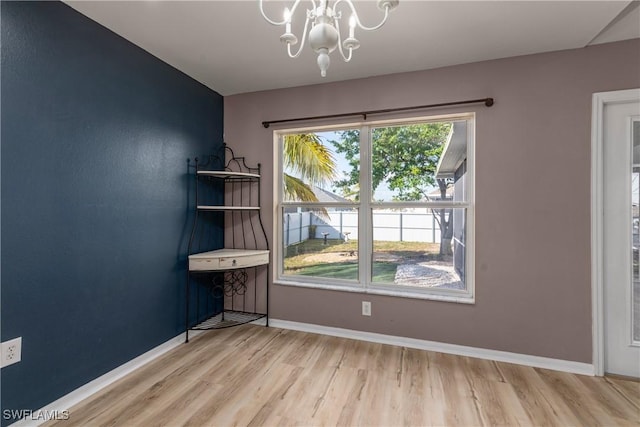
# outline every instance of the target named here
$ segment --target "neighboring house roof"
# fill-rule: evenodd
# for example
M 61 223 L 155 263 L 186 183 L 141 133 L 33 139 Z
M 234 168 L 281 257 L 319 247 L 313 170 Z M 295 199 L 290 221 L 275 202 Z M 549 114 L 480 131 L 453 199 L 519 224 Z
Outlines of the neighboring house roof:
M 428 197 L 432 200 L 440 200 L 441 198 L 441 193 L 439 189 L 436 189 L 428 193 Z M 446 198 L 448 199 L 452 199 L 454 194 L 454 186 L 450 184 L 447 188 L 446 193 Z
M 452 130 L 447 140 L 437 167 L 435 175 L 437 179 L 453 178 L 456 171 L 466 158 L 467 156 L 467 121 L 457 121 L 453 123 Z
M 332 203 L 339 202 L 351 202 L 351 201 L 336 194 L 316 186 L 311 186 L 311 190 L 313 191 L 317 198 L 319 202 L 334 202 Z
M 333 193 L 315 186 L 310 186 L 311 189 L 320 203 L 353 202 Z M 284 208 L 284 213 L 291 213 L 300 212 L 298 207 L 292 206 L 288 206 Z M 303 208 L 302 211 L 310 210 L 314 211 L 314 208 Z

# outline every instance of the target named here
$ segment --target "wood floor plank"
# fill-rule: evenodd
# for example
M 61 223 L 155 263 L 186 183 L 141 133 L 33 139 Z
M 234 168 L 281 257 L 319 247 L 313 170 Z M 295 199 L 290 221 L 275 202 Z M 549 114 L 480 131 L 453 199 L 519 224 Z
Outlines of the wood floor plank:
M 470 387 L 465 374 L 459 363 L 461 359 L 451 355 L 436 353 L 432 353 L 432 363 L 439 372 L 440 381 L 445 400 L 444 417 L 445 425 L 454 426 L 477 426 L 484 425 L 480 412 L 479 403 L 477 398 Z
M 224 425 L 224 419 L 232 415 L 231 411 L 239 402 L 243 402 L 248 392 L 255 389 L 269 374 L 272 367 L 276 362 L 279 350 L 285 343 L 285 331 L 272 329 L 269 333 L 270 337 L 261 347 L 252 348 L 246 355 L 238 354 L 232 355 L 232 364 L 222 368 L 218 367 L 211 374 L 209 381 L 225 387 L 223 391 L 214 395 L 208 400 L 209 404 L 204 405 L 185 422 L 186 426 L 219 425 Z
M 361 397 L 359 392 L 363 378 L 358 374 L 365 372 L 359 369 L 342 365 L 336 369 L 331 382 L 322 400 L 318 406 L 314 416 L 315 421 L 320 425 L 327 426 L 325 425 L 346 426 L 353 425 L 353 419 L 355 410 L 354 406 L 358 405 L 357 399 Z
M 91 421 L 102 426 L 120 426 L 126 423 L 137 424 L 139 419 L 148 416 L 160 410 L 172 401 L 178 395 L 182 395 L 188 387 L 189 383 L 197 381 L 199 377 L 214 367 L 219 360 L 225 356 L 229 355 L 232 349 L 226 348 L 222 351 L 212 356 L 202 357 L 188 365 L 183 365 L 144 391 L 127 399 L 127 405 L 115 415 L 113 410 L 103 414 Z
M 395 387 L 395 383 L 381 371 L 375 370 L 370 372 L 369 370 L 363 390 L 363 396 L 360 402 L 360 412 L 356 424 L 362 426 L 374 426 L 389 425 L 389 420 L 394 418 L 390 400 L 393 387 Z
M 161 357 L 70 409 L 71 420 L 46 424 L 61 427 L 84 426 L 349 426 L 640 426 L 640 384 L 615 378 L 597 378 L 387 345 L 271 328 L 246 325 L 219 331 L 210 331 Z
M 418 420 L 423 421 L 426 417 L 425 408 L 426 392 L 427 368 L 428 364 L 426 352 L 414 349 L 407 349 L 402 352 L 403 361 L 402 364 L 402 375 L 400 383 L 400 391 L 399 395 L 401 416 L 403 425 L 410 425 Z
M 301 335 L 302 341 L 297 347 L 291 349 L 287 354 L 282 357 L 282 362 L 290 365 L 304 367 L 309 365 L 309 363 L 314 362 L 319 355 L 319 351 L 322 347 L 318 344 L 322 337 L 321 335 L 307 333 Z
M 516 394 L 511 386 L 503 382 L 489 381 L 482 378 L 476 378 L 470 385 L 474 398 L 478 403 L 478 409 L 484 425 L 495 426 L 508 426 L 531 425 L 530 421 Z
M 114 417 L 112 413 L 108 418 L 109 422 L 105 422 L 104 417 L 98 417 L 93 422 L 105 426 L 117 426 L 129 423 L 137 425 L 139 418 L 149 416 L 166 406 L 177 395 L 181 395 L 185 388 L 192 382 L 196 381 L 205 374 L 219 371 L 220 364 L 233 360 L 233 355 L 240 351 L 253 348 L 252 342 L 256 341 L 262 345 L 268 334 L 260 336 L 239 334 L 236 338 L 235 346 L 231 347 L 223 343 L 218 344 L 215 352 L 209 351 L 187 364 L 181 364 L 178 368 L 143 392 L 136 395 L 128 401 L 128 406 Z M 281 334 L 272 334 L 274 338 Z M 232 332 L 227 333 L 233 336 Z
M 425 361 L 424 369 L 423 390 L 423 396 L 422 403 L 424 407 L 423 416 L 423 425 L 441 426 L 446 424 L 445 410 L 446 406 L 445 394 L 439 371 L 437 365 L 432 363 L 432 358 L 435 353 L 431 352 L 421 352 Z M 465 402 L 466 406 L 470 402 Z
M 640 410 L 640 381 L 632 381 L 613 378 L 608 377 L 604 377 L 605 381 L 614 389 L 623 396 L 633 405 Z
M 619 419 L 627 419 L 636 421 L 636 424 L 640 426 L 640 409 L 630 401 L 623 395 L 619 393 L 616 389 L 611 387 L 610 383 L 605 378 L 575 377 L 583 383 L 591 398 L 595 401 L 599 402 L 599 405 L 609 414 L 613 417 Z
M 562 401 L 569 407 L 577 421 L 575 425 L 588 426 L 611 426 L 616 425 L 611 414 L 606 412 L 606 409 L 601 407 L 600 402 L 593 398 L 592 394 L 582 384 L 577 375 L 535 368 L 536 372 L 547 384 L 547 393 L 551 396 L 554 401 Z M 591 380 L 597 380 L 597 378 L 590 377 Z
M 182 393 L 178 398 L 174 398 L 170 403 L 160 410 L 147 415 L 139 420 L 137 425 L 141 426 L 170 427 L 182 425 L 184 421 L 193 413 L 201 408 L 212 395 L 223 392 L 224 386 L 219 385 L 200 380 L 191 383 L 189 388 Z
M 570 409 L 562 402 L 556 402 L 553 406 L 545 395 L 545 384 L 537 374 L 534 369 L 502 362 L 498 367 L 504 379 L 513 389 L 529 419 L 531 424 L 543 426 L 558 426 L 558 427 L 576 424 L 576 420 L 573 416 Z
M 259 426 L 267 425 L 272 416 L 278 413 L 278 408 L 283 400 L 288 397 L 289 391 L 305 369 L 301 367 L 296 367 L 292 369 L 277 366 L 275 370 L 263 379 L 266 379 L 253 390 L 247 390 L 244 399 L 237 401 L 235 407 L 228 407 L 228 411 L 234 414 L 232 418 L 223 424 L 225 425 Z M 251 411 L 245 411 L 245 407 L 255 408 Z
M 203 354 L 207 351 L 210 345 L 209 341 L 212 337 L 201 336 L 190 343 L 182 346 L 145 366 L 143 370 L 137 371 L 112 384 L 99 393 L 78 404 L 83 406 L 84 411 L 76 411 L 74 407 L 70 409 L 70 419 L 60 424 L 53 422 L 45 425 L 57 425 L 67 427 L 83 426 L 97 423 L 96 419 L 108 412 L 105 418 L 112 417 L 121 408 L 123 409 L 130 404 L 128 396 L 137 395 L 145 391 L 177 369 L 195 362 L 203 358 Z M 233 331 L 242 336 L 250 337 L 252 334 L 247 331 Z M 223 340 L 228 337 L 229 332 L 220 336 Z

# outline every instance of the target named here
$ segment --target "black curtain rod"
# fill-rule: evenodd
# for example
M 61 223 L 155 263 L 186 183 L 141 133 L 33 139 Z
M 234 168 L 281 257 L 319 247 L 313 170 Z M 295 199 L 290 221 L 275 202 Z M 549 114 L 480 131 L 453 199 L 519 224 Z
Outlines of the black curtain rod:
M 408 111 L 422 109 L 463 105 L 472 104 L 484 103 L 486 107 L 491 107 L 494 103 L 494 98 L 484 98 L 482 99 L 478 99 L 462 101 L 450 102 L 425 105 L 417 106 L 386 109 L 347 113 L 328 115 L 307 117 L 290 119 L 267 121 L 263 121 L 262 124 L 265 128 L 269 128 L 271 124 L 296 122 L 313 120 L 339 118 L 358 116 L 362 116 L 365 121 L 368 115 L 372 115 L 395 112 Z

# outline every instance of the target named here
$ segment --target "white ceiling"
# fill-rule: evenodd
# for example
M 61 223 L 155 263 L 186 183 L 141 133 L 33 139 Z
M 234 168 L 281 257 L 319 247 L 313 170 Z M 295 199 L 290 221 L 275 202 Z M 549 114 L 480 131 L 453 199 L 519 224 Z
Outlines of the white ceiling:
M 593 44 L 640 37 L 640 9 L 638 1 L 418 1 L 402 0 L 385 25 L 379 31 L 355 33 L 362 43 L 350 63 L 343 63 L 335 51 L 331 56 L 332 61 L 326 78 L 321 77 L 312 51 L 307 45 L 298 59 L 289 59 L 279 38 L 284 29 L 268 24 L 261 16 L 257 0 L 215 1 L 83 1 L 67 0 L 70 6 L 223 95 L 313 84 L 401 72 L 428 69 L 458 64 L 550 51 L 583 47 Z M 355 1 L 364 25 L 376 24 L 382 15 L 374 1 Z M 272 0 L 267 3 L 266 10 L 273 19 L 281 19 L 283 7 L 293 3 Z M 294 16 L 294 32 L 301 38 L 300 29 L 296 30 Z M 303 2 L 299 11 L 303 13 L 307 2 Z

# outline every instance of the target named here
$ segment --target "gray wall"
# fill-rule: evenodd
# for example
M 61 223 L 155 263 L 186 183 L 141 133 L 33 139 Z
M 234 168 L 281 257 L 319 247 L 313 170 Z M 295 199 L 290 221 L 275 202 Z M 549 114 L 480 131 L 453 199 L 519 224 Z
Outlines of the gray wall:
M 591 363 L 590 178 L 591 95 L 595 92 L 640 87 L 640 39 L 592 47 L 357 80 L 225 97 L 225 133 L 227 142 L 240 152 L 252 152 L 264 166 L 263 214 L 269 232 L 272 236 L 273 129 L 263 129 L 261 121 L 365 110 L 373 110 L 494 96 L 496 103 L 491 109 L 481 106 L 424 112 L 428 114 L 475 111 L 476 115 L 476 304 L 470 305 L 372 295 L 365 296 L 373 305 L 373 317 L 360 316 L 362 294 L 283 286 L 272 286 L 271 314 L 275 318 L 575 361 Z

